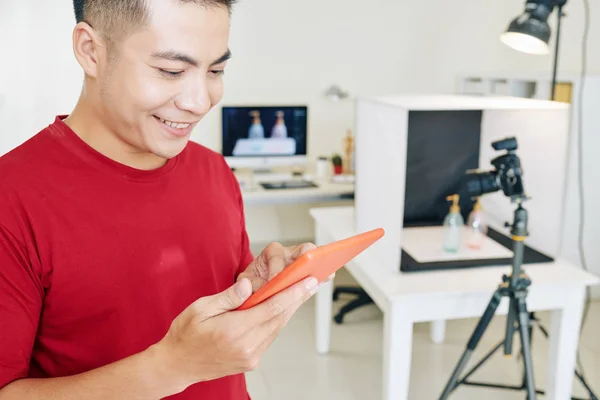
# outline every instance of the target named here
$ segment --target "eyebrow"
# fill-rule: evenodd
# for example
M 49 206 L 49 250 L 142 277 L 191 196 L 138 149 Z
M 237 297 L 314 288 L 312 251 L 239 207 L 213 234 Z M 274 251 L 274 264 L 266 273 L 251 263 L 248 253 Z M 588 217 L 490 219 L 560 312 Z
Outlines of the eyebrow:
M 213 66 L 224 62 L 230 59 L 232 55 L 232 54 L 229 48 L 221 57 L 212 63 L 211 62 L 211 66 Z
M 154 58 L 163 59 L 171 61 L 178 61 L 186 63 L 196 67 L 199 65 L 199 62 L 195 59 L 183 53 L 171 50 L 161 51 L 153 53 L 151 57 Z M 232 54 L 229 48 L 220 58 L 211 63 L 211 66 L 224 62 L 230 59 Z

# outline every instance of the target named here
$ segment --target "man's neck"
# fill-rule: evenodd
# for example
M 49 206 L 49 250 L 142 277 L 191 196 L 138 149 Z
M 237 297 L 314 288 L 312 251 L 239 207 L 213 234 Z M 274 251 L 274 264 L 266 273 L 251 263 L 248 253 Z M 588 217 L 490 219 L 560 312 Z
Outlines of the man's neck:
M 162 167 L 167 161 L 152 154 L 141 152 L 122 140 L 116 133 L 112 132 L 110 128 L 103 123 L 102 117 L 96 114 L 93 108 L 80 99 L 73 111 L 64 121 L 80 138 L 96 151 L 115 161 L 130 167 L 142 170 L 150 170 Z

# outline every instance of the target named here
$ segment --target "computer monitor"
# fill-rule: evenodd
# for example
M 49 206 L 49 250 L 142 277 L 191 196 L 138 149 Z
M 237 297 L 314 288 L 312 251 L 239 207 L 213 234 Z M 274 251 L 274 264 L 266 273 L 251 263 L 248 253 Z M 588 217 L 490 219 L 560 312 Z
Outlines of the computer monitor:
M 300 165 L 307 162 L 307 140 L 308 110 L 307 106 L 223 106 L 222 111 L 222 153 L 231 168 L 269 169 L 271 167 Z

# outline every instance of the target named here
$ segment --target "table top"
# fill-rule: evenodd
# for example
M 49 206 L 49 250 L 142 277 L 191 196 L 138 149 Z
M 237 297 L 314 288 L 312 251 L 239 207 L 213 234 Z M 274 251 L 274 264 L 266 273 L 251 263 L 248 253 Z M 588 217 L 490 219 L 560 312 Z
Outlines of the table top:
M 501 281 L 503 274 L 508 274 L 512 270 L 511 265 L 422 272 L 403 272 L 399 269 L 392 271 L 386 268 L 378 267 L 376 260 L 366 251 L 358 256 L 346 266 L 362 285 L 378 292 L 388 299 L 398 296 L 432 294 L 440 295 L 456 293 L 473 293 L 480 292 L 491 293 L 496 289 Z M 532 281 L 531 289 L 538 288 L 542 286 L 554 286 L 558 289 L 570 285 L 586 286 L 600 284 L 600 279 L 594 275 L 565 260 L 560 259 L 553 262 L 530 265 L 525 265 L 523 268 Z M 360 233 L 355 230 L 354 207 L 311 208 L 310 213 L 319 227 L 325 231 L 332 240 L 336 241 Z

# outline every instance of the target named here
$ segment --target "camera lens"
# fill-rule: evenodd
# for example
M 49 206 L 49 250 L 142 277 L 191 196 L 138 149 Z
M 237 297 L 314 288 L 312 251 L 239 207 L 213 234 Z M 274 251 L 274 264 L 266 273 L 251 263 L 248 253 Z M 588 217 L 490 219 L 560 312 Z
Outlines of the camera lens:
M 497 176 L 496 172 L 492 171 L 493 172 L 482 172 L 472 173 L 468 175 L 466 185 L 468 193 L 473 197 L 478 197 L 484 195 L 482 194 L 491 193 L 497 191 L 500 189 L 496 176 Z

